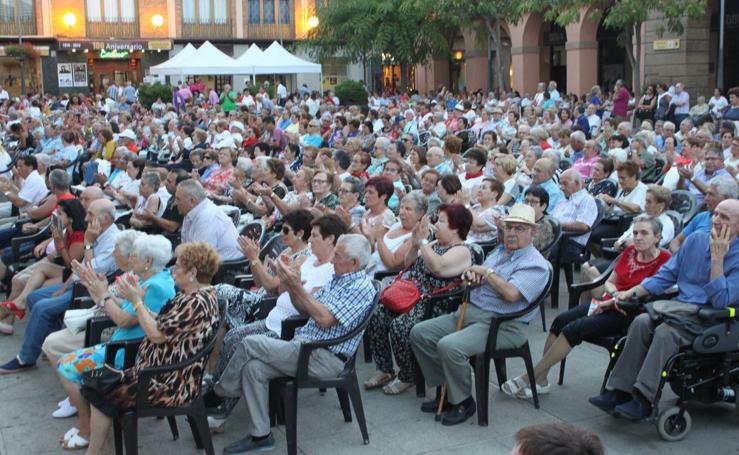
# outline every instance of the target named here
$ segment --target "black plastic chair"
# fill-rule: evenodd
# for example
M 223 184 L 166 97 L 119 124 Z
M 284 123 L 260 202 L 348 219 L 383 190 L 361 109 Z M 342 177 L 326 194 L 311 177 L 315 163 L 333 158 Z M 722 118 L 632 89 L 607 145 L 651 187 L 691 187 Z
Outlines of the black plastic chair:
M 477 402 L 478 424 L 482 426 L 488 426 L 488 407 L 490 360 L 494 360 L 499 389 L 507 379 L 506 372 L 506 358 L 522 357 L 526 366 L 526 371 L 529 378 L 534 378 L 533 365 L 528 340 L 520 347 L 509 349 L 497 349 L 497 336 L 500 325 L 505 322 L 517 319 L 536 310 L 549 293 L 553 282 L 553 271 L 549 265 L 549 274 L 546 285 L 538 298 L 524 309 L 520 311 L 492 318 L 485 351 L 482 355 L 475 356 L 475 385 Z M 538 395 L 536 389 L 536 381 L 531 381 L 534 406 L 539 409 Z
M 674 226 L 674 230 L 675 236 L 682 231 L 684 226 L 683 222 L 684 218 L 679 212 L 672 210 L 668 210 L 664 212 L 672 221 Z
M 200 392 L 190 403 L 177 407 L 160 407 L 150 405 L 148 397 L 148 390 L 150 382 L 155 378 L 164 374 L 184 369 L 201 360 L 207 360 L 214 347 L 217 337 L 218 326 L 211 339 L 200 352 L 185 361 L 170 365 L 145 368 L 139 371 L 138 385 L 136 393 L 136 408 L 126 412 L 113 420 L 114 429 L 115 451 L 116 455 L 123 455 L 123 447 L 125 443 L 125 455 L 138 455 L 138 419 L 144 417 L 166 417 L 175 441 L 179 436 L 175 416 L 185 415 L 190 426 L 197 449 L 204 450 L 209 455 L 215 455 L 202 396 Z M 106 351 L 106 363 L 112 365 L 118 350 L 124 349 L 125 355 L 124 365 L 133 367 L 140 340 L 117 343 L 108 343 Z M 195 380 L 198 385 L 202 383 L 203 368 L 196 376 Z
M 562 229 L 562 234 L 559 244 L 554 248 L 559 248 L 559 253 L 552 262 L 554 273 L 553 282 L 551 292 L 551 300 L 552 308 L 558 308 L 559 296 L 560 270 L 564 270 L 566 282 L 568 288 L 573 284 L 574 276 L 574 266 L 575 262 L 585 262 L 585 257 L 581 255 L 581 257 L 563 261 L 563 252 L 568 239 L 592 232 L 603 220 L 605 215 L 605 207 L 603 202 L 599 199 L 595 199 L 597 210 L 597 215 L 592 225 L 586 231 L 580 232 L 569 232 Z
M 561 225 L 557 219 L 553 218 L 548 218 L 553 227 L 553 238 L 549 245 L 545 246 L 540 252 L 545 259 L 549 259 L 548 258 L 551 252 L 555 245 L 559 245 L 559 243 L 562 237 L 562 230 Z M 546 318 L 546 301 L 544 298 L 540 303 L 540 315 L 542 323 L 542 330 L 547 333 Z
M 571 309 L 579 305 L 581 296 L 583 292 L 590 291 L 603 285 L 612 273 L 619 258 L 615 258 L 611 263 L 607 269 L 592 281 L 585 283 L 578 283 L 570 286 L 569 295 L 569 301 L 568 308 Z M 600 337 L 585 341 L 601 347 L 605 349 L 610 353 L 613 351 L 617 343 L 626 333 L 614 336 Z M 566 363 L 566 357 L 560 363 L 558 384 L 563 385 Z M 609 364 L 608 371 L 612 370 L 614 362 L 612 357 L 612 361 Z M 604 381 L 602 388 L 606 385 Z
M 278 257 L 281 252 L 286 248 L 282 240 L 281 235 L 275 235 L 262 247 L 259 253 L 259 259 L 262 263 L 266 258 L 270 258 L 274 259 Z M 244 289 L 248 289 L 253 285 L 254 281 L 253 275 L 249 273 L 250 271 L 250 265 L 244 270 L 247 274 L 239 274 L 234 276 L 234 282 L 236 286 Z
M 688 190 L 672 190 L 672 202 L 669 209 L 680 213 L 683 217 L 683 222 L 686 224 L 698 213 L 699 207 L 696 196 Z
M 363 319 L 354 330 L 343 336 L 325 341 L 303 343 L 300 347 L 296 376 L 292 378 L 279 378 L 271 381 L 272 396 L 281 395 L 284 401 L 285 428 L 287 443 L 287 455 L 297 455 L 297 405 L 298 389 L 307 388 L 336 388 L 343 415 L 346 422 L 351 422 L 351 407 L 353 406 L 363 439 L 364 445 L 369 444 L 369 439 L 359 386 L 355 367 L 356 351 L 346 360 L 344 369 L 334 378 L 316 378 L 309 375 L 308 369 L 311 353 L 317 349 L 326 348 L 342 343 L 362 333 L 369 324 L 379 299 L 379 283 L 373 281 L 376 291 L 374 300 Z
M 260 248 L 264 246 L 265 236 L 265 228 L 263 222 L 257 221 L 246 224 L 240 231 L 239 234 L 248 237 L 257 242 Z
M 11 239 L 11 252 L 12 258 L 10 264 L 7 265 L 7 272 L 3 281 L 9 286 L 14 275 L 38 261 L 34 256 L 32 250 L 21 251 L 22 246 L 29 243 L 37 244 L 51 236 L 50 223 L 34 234 L 16 237 Z
M 240 273 L 244 271 L 248 268 L 249 260 L 246 258 L 224 261 L 223 261 L 213 278 L 212 284 L 226 283 L 233 284 L 235 283 L 235 277 Z

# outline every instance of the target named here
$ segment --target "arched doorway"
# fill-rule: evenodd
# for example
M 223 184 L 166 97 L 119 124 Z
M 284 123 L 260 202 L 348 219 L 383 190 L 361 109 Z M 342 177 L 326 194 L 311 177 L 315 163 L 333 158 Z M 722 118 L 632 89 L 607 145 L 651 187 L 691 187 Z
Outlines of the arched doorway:
M 725 1 L 724 24 L 724 56 L 723 89 L 727 90 L 732 87 L 739 86 L 739 61 L 736 57 L 739 53 L 739 2 L 733 1 Z M 710 40 L 710 56 L 709 65 L 710 71 L 715 76 L 714 81 L 717 85 L 718 75 L 719 33 L 720 31 L 720 0 L 713 0 L 711 5 Z
M 450 89 L 454 92 L 460 92 L 465 89 L 467 84 L 466 77 L 466 47 L 463 35 L 460 31 L 453 42 L 449 69 L 450 83 Z
M 604 91 L 608 91 L 612 89 L 616 80 L 623 79 L 629 88 L 633 87 L 632 82 L 632 68 L 627 56 L 626 51 L 619 39 L 619 30 L 605 28 L 602 21 L 599 25 L 597 34 L 598 50 L 598 83 Z
M 542 29 L 543 37 L 542 41 L 549 61 L 549 69 L 550 73 L 548 79 L 557 83 L 557 88 L 560 93 L 567 93 L 567 53 L 566 49 L 567 35 L 565 29 L 554 23 L 545 23 Z

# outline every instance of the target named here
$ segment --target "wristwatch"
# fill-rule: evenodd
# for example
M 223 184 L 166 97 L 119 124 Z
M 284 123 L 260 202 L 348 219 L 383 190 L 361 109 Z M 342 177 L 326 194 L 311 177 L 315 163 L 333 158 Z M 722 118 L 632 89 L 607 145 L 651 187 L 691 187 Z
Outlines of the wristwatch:
M 486 273 L 485 274 L 485 278 L 489 280 L 491 274 L 494 274 L 494 271 L 491 269 L 487 269 Z
M 86 244 L 85 243 L 84 248 L 86 251 L 88 250 L 92 250 L 93 249 L 93 245 L 91 244 Z

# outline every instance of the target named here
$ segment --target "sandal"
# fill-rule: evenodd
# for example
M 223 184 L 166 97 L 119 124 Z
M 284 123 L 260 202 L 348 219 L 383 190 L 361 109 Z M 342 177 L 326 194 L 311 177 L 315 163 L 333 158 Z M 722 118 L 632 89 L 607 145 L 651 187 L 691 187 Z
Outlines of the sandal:
M 386 385 L 383 389 L 383 393 L 386 395 L 398 395 L 404 392 L 410 388 L 415 384 L 411 383 L 407 383 L 400 380 L 396 378 L 390 384 Z
M 67 440 L 62 443 L 62 447 L 66 450 L 77 450 L 86 449 L 89 445 L 89 440 L 81 436 L 78 433 L 73 435 L 70 439 Z
M 59 440 L 60 444 L 63 444 L 67 442 L 74 436 L 78 434 L 80 430 L 76 427 L 73 427 L 64 434 Z
M 365 390 L 370 390 L 378 388 L 383 386 L 391 382 L 396 376 L 393 374 L 382 372 L 378 372 L 364 383 Z
M 529 384 L 524 380 L 522 376 L 520 376 L 507 381 L 502 385 L 501 390 L 507 395 L 514 398 L 517 397 L 518 392 L 525 388 L 529 387 Z
M 527 386 L 519 390 L 515 395 L 516 398 L 523 399 L 533 399 L 533 393 L 531 388 L 528 384 Z M 541 385 L 537 384 L 536 389 L 537 387 L 537 396 L 549 394 L 550 389 L 549 384 Z
M 22 320 L 26 313 L 26 309 L 21 309 L 12 301 L 8 300 L 0 303 L 0 308 L 2 308 L 6 314 L 12 313 L 20 320 Z

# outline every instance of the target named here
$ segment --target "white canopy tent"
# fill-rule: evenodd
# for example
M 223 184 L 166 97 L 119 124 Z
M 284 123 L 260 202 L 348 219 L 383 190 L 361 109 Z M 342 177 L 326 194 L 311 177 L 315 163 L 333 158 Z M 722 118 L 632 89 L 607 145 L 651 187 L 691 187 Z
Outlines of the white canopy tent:
M 235 60 L 235 74 L 249 74 L 252 78 L 252 83 L 254 82 L 255 72 L 255 67 L 259 63 L 263 56 L 263 52 L 256 44 L 252 44 L 242 55 Z
M 182 72 L 182 67 L 186 62 L 197 50 L 192 44 L 189 43 L 172 58 L 160 64 L 150 67 L 150 74 L 169 75 L 179 75 L 186 74 Z
M 235 68 L 235 60 L 219 50 L 208 41 L 205 41 L 197 50 L 169 65 L 171 69 L 165 68 L 165 71 L 174 71 L 162 73 L 159 69 L 159 66 L 168 64 L 181 55 L 184 50 L 168 61 L 151 68 L 151 73 L 156 74 L 179 75 L 183 74 L 190 75 L 217 75 L 234 74 Z
M 275 40 L 263 53 L 254 67 L 254 74 L 290 74 L 305 73 L 320 74 L 321 93 L 322 91 L 322 68 L 320 64 L 310 62 L 294 55 L 285 49 Z

